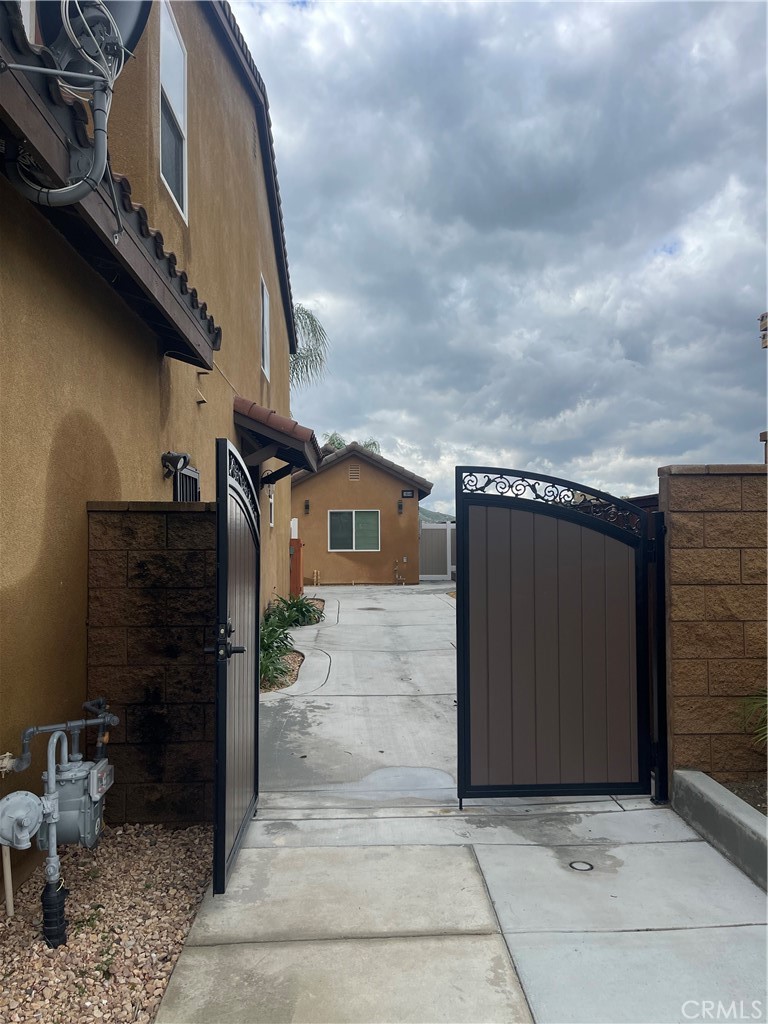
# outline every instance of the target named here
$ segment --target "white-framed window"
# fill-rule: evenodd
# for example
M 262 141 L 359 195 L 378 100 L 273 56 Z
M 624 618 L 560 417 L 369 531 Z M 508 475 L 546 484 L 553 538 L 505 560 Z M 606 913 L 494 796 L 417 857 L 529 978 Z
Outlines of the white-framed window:
M 271 484 L 268 489 L 268 498 L 269 520 L 269 526 L 273 529 L 275 521 L 274 511 L 275 507 L 275 499 L 274 488 Z
M 328 510 L 328 551 L 370 551 L 375 552 L 380 550 L 380 510 Z
M 22 17 L 28 40 L 33 43 L 36 42 L 35 35 L 36 12 L 35 11 L 35 0 L 19 0 Z
M 261 278 L 260 288 L 261 310 L 261 365 L 264 373 L 268 380 L 270 376 L 270 325 L 269 294 L 263 278 Z
M 163 0 L 161 7 L 160 77 L 161 176 L 185 219 L 188 211 L 187 192 L 187 56 L 185 47 L 169 2 Z

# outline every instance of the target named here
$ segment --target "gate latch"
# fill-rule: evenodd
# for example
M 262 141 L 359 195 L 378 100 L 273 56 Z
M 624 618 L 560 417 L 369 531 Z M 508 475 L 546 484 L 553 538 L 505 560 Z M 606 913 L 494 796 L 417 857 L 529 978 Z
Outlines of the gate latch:
M 225 625 L 221 623 L 217 629 L 217 641 L 215 645 L 206 645 L 203 653 L 216 654 L 219 661 L 228 660 L 234 654 L 241 654 L 246 653 L 247 647 L 233 644 L 226 638 L 234 634 L 235 629 L 230 618 Z

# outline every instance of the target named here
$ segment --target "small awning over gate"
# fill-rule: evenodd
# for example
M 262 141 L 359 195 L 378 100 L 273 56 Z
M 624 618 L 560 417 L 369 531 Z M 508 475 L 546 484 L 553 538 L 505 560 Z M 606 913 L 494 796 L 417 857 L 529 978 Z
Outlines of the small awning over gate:
M 234 400 L 234 420 L 242 435 L 244 462 L 250 467 L 258 466 L 270 459 L 280 459 L 287 465 L 261 478 L 262 485 L 273 483 L 290 473 L 295 468 L 315 473 L 322 458 L 321 451 L 314 432 L 295 421 L 245 398 L 237 396 Z

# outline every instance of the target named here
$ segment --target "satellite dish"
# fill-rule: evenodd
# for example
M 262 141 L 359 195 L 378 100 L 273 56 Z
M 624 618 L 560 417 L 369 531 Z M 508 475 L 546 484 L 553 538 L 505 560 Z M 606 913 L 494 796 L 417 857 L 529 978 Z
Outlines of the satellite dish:
M 132 53 L 137 45 L 146 26 L 152 6 L 152 0 L 104 0 L 102 6 L 108 10 L 118 29 L 124 48 Z M 63 29 L 60 0 L 40 0 L 37 5 L 38 24 L 43 44 L 50 48 L 54 48 Z M 79 14 L 78 7 L 85 13 L 89 7 L 95 8 L 96 4 L 90 4 L 86 0 L 77 5 L 71 1 L 68 6 L 70 18 L 74 21 Z
M 106 174 L 113 197 L 117 231 L 113 237 L 116 245 L 123 229 L 108 162 L 107 129 L 114 85 L 123 68 L 126 56 L 132 54 L 146 26 L 151 7 L 151 0 L 43 0 L 37 4 L 37 19 L 43 43 L 56 64 L 56 68 L 10 64 L 0 58 L 0 71 L 17 70 L 58 79 L 61 88 L 89 104 L 93 123 L 93 142 L 87 146 L 70 139 L 70 183 L 57 189 L 41 182 L 24 158 L 19 143 L 5 147 L 5 163 L 8 176 L 20 194 L 41 206 L 59 207 L 82 201 L 97 188 Z

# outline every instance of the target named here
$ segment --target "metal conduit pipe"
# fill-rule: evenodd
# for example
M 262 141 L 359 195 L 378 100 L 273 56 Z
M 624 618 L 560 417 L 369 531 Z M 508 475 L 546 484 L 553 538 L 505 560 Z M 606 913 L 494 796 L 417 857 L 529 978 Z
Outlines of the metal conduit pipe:
M 67 893 L 60 876 L 60 859 L 57 852 L 57 830 L 59 797 L 56 782 L 56 747 L 61 742 L 61 764 L 67 764 L 69 757 L 68 740 L 65 731 L 58 730 L 51 735 L 48 745 L 45 810 L 48 827 L 48 852 L 44 869 L 46 881 L 42 893 L 43 929 L 44 939 L 53 949 L 66 942 L 65 900 Z
M 90 169 L 83 178 L 71 185 L 54 189 L 35 186 L 30 184 L 19 168 L 19 153 L 17 145 L 8 145 L 6 149 L 6 170 L 16 189 L 26 198 L 42 206 L 55 207 L 67 205 L 81 201 L 97 188 L 103 177 L 107 166 L 107 124 L 109 113 L 109 97 L 110 87 L 105 80 L 94 86 L 92 103 L 93 129 L 93 156 Z
M 11 865 L 10 850 L 8 846 L 3 844 L 1 848 L 2 850 L 2 860 L 6 913 L 9 918 L 14 916 L 14 904 Z
M 64 731 L 73 732 L 72 752 L 73 759 L 79 759 L 79 735 L 83 728 L 97 725 L 100 727 L 97 742 L 100 747 L 103 743 L 103 736 L 105 728 L 114 727 L 119 723 L 119 718 L 108 712 L 97 714 L 102 709 L 97 702 L 91 702 L 84 705 L 87 710 L 98 715 L 92 719 L 83 719 L 43 726 L 33 726 L 24 730 L 22 734 L 22 747 L 21 754 L 15 760 L 13 766 L 14 773 L 26 770 L 31 762 L 31 741 L 36 735 Z

